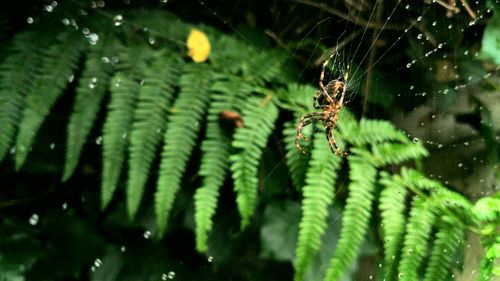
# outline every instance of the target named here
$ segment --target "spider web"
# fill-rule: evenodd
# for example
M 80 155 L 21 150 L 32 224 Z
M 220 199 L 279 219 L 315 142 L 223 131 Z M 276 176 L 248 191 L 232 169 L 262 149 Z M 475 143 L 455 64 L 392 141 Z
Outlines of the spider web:
M 304 23 L 294 34 L 300 40 L 290 41 L 290 31 L 279 35 L 277 30 L 265 29 L 269 40 L 263 40 L 252 31 L 242 26 L 241 22 L 255 23 L 250 12 L 244 21 L 239 17 L 242 8 L 252 8 L 251 4 L 242 1 L 222 2 L 195 0 L 190 11 L 179 11 L 175 1 L 160 0 L 153 6 L 175 10 L 189 21 L 196 21 L 203 16 L 210 19 L 206 24 L 216 26 L 232 33 L 244 41 L 268 48 L 280 48 L 298 61 L 300 66 L 296 79 L 317 86 L 322 63 L 330 54 L 334 54 L 327 68 L 325 84 L 349 72 L 348 89 L 344 105 L 360 116 L 390 120 L 407 133 L 409 137 L 423 140 L 433 156 L 426 164 L 429 168 L 426 172 L 432 177 L 463 190 L 471 185 L 462 183 L 466 179 L 477 185 L 491 187 L 474 189 L 469 195 L 476 198 L 498 188 L 485 155 L 485 142 L 475 126 L 456 120 L 471 115 L 477 106 L 462 100 L 473 97 L 487 103 L 471 94 L 482 83 L 495 77 L 498 68 L 490 67 L 485 70 L 476 64 L 472 66 L 462 61 L 467 58 L 476 57 L 479 53 L 477 41 L 481 38 L 484 21 L 492 13 L 483 7 L 478 11 L 475 3 L 470 3 L 474 17 L 467 13 L 467 8 L 457 3 L 460 12 L 456 13 L 442 1 L 390 1 L 346 0 L 342 6 L 334 3 L 321 4 L 310 0 L 280 1 L 272 2 L 271 12 L 275 18 L 273 27 L 285 29 L 289 18 L 280 12 L 292 4 L 311 12 L 310 17 L 303 19 Z M 277 163 L 271 163 L 263 178 L 263 186 L 272 181 L 276 172 L 284 166 L 285 155 L 281 155 Z M 153 26 L 147 26 L 149 33 L 181 44 Z M 264 153 L 271 153 L 285 141 L 274 137 Z M 330 224 L 338 229 L 342 211 L 338 211 Z M 347 182 L 347 178 L 339 176 L 339 193 Z M 110 17 L 115 17 L 103 8 L 101 12 Z M 295 67 L 290 64 L 285 66 L 284 72 Z M 466 42 L 463 48 L 457 47 L 457 42 Z M 422 75 L 426 72 L 435 75 Z M 457 157 L 449 157 L 458 153 Z

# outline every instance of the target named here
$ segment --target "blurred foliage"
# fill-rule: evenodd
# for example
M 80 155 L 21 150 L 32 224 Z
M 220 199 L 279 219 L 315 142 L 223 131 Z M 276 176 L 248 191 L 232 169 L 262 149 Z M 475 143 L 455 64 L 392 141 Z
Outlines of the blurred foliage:
M 480 270 L 481 281 L 499 274 L 498 263 L 498 194 L 487 196 L 473 204 L 470 199 L 423 174 L 423 159 L 430 154 L 418 138 L 411 139 L 387 121 L 369 119 L 364 116 L 390 116 L 395 107 L 406 112 L 432 100 L 436 110 L 448 111 L 460 101 L 462 87 L 474 87 L 489 92 L 499 91 L 491 67 L 475 59 L 476 55 L 495 60 L 498 55 L 498 13 L 492 0 L 493 13 L 475 5 L 477 19 L 473 20 L 464 12 L 445 15 L 446 10 L 423 2 L 384 11 L 371 21 L 374 10 L 363 0 L 359 10 L 349 1 L 334 7 L 307 1 L 258 3 L 243 2 L 242 6 L 221 5 L 214 16 L 211 2 L 182 3 L 71 1 L 63 3 L 49 2 L 20 7 L 10 16 L 0 16 L 4 30 L 0 70 L 0 156 L 3 160 L 0 173 L 6 185 L 0 193 L 0 208 L 4 214 L 0 221 L 0 280 L 322 280 L 383 280 L 449 280 L 452 271 L 461 267 L 465 234 L 469 231 L 479 234 L 485 250 Z M 304 130 L 313 140 L 303 145 L 311 156 L 302 155 L 294 145 L 298 118 L 311 110 L 315 87 L 299 84 L 317 80 L 317 69 L 329 48 L 347 39 L 343 32 L 353 30 L 364 35 L 348 43 L 328 68 L 327 79 L 339 76 L 349 63 L 353 74 L 348 82 L 348 110 L 343 110 L 334 133 L 339 146 L 351 152 L 344 160 L 330 152 L 321 124 L 313 124 Z M 495 108 L 480 92 L 471 97 L 477 108 L 471 115 L 482 122 L 478 125 L 490 163 L 497 166 L 499 155 Z M 211 45 L 208 61 L 195 63 L 188 57 L 185 42 L 193 28 L 203 31 Z M 365 24 L 384 25 L 384 29 L 358 27 L 351 17 L 370 18 Z M 330 16 L 335 7 L 349 17 L 340 27 Z M 186 16 L 186 8 L 190 10 L 188 20 L 210 23 L 195 25 L 162 10 L 166 7 L 175 14 Z M 382 61 L 365 60 L 375 48 Z M 368 109 L 358 106 L 358 97 L 368 100 Z M 397 24 L 380 22 L 389 14 Z M 262 30 L 278 44 L 275 49 Z M 224 19 L 229 16 L 235 20 L 228 24 Z

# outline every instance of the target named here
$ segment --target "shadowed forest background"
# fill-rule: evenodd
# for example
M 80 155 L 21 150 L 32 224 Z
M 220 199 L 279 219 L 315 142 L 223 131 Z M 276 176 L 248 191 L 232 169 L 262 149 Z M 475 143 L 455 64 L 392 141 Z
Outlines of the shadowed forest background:
M 0 12 L 0 280 L 433 280 L 497 280 L 500 276 L 500 163 L 500 2 L 496 1 L 405 1 L 401 0 L 287 1 L 70 0 L 14 2 Z M 336 103 L 345 89 L 345 96 L 332 129 L 337 147 L 348 155 L 332 152 L 325 136 L 329 131 L 324 113 L 334 104 L 321 94 L 316 108 L 312 99 L 320 88 L 322 65 L 326 60 L 324 84 L 340 80 L 346 87 L 337 92 L 326 87 Z M 298 142 L 303 152 L 296 147 L 297 128 L 302 116 L 318 111 L 314 122 L 307 121 Z

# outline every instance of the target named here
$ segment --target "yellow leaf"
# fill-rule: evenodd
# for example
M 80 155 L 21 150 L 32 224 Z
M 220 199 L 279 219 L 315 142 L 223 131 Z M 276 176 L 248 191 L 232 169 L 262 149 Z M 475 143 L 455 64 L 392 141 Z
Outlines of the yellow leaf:
M 211 46 L 208 38 L 206 34 L 201 31 L 197 29 L 192 29 L 187 39 L 188 54 L 193 60 L 193 61 L 198 63 L 206 61 L 209 55 L 211 50 Z

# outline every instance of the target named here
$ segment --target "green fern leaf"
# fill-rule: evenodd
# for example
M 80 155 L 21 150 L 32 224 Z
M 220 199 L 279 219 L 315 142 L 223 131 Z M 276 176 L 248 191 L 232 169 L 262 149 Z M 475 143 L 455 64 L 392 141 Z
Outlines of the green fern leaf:
M 380 202 L 379 207 L 381 211 L 383 235 L 384 239 L 384 250 L 385 266 L 386 272 L 385 276 L 392 276 L 394 268 L 395 261 L 402 243 L 403 237 L 405 230 L 405 218 L 404 214 L 405 208 L 405 200 L 408 194 L 406 187 L 399 176 L 395 175 L 391 177 L 387 172 L 382 172 L 380 182 L 384 188 L 383 189 L 380 195 Z
M 419 278 L 418 271 L 427 252 L 428 241 L 434 222 L 436 216 L 434 212 L 434 207 L 426 200 L 420 197 L 414 197 L 407 225 L 406 226 L 406 233 L 404 239 L 404 245 L 402 250 L 400 263 L 398 268 L 399 272 L 398 274 L 399 280 L 406 281 L 415 281 L 420 280 Z
M 306 176 L 306 184 L 302 189 L 303 193 L 302 206 L 302 216 L 299 228 L 299 235 L 296 250 L 296 257 L 294 262 L 295 274 L 295 280 L 303 280 L 305 274 L 308 266 L 314 258 L 321 244 L 321 237 L 325 232 L 327 225 L 328 208 L 333 202 L 335 191 L 334 186 L 337 176 L 337 170 L 339 169 L 342 159 L 336 155 L 332 154 L 327 142 L 324 138 L 317 138 L 314 142 L 314 146 Z
M 459 224 L 446 224 L 441 227 L 436 234 L 436 238 L 428 266 L 427 265 L 424 281 L 446 280 L 449 279 L 450 269 L 453 264 L 454 254 L 457 250 L 462 240 L 463 240 L 464 230 Z
M 216 122 L 210 122 L 207 126 L 207 134 L 206 138 L 203 142 L 201 148 L 203 153 L 201 166 L 199 173 L 203 178 L 203 182 L 201 187 L 197 189 L 194 197 L 195 201 L 196 247 L 199 252 L 207 252 L 207 247 L 208 235 L 212 228 L 212 218 L 215 212 L 219 195 L 219 189 L 225 180 L 226 172 L 229 168 L 230 146 L 230 139 Z
M 108 110 L 103 129 L 103 168 L 101 186 L 102 197 L 101 198 L 101 205 L 104 209 L 111 200 L 119 180 L 122 166 L 125 159 L 125 151 L 128 140 L 128 134 L 133 116 L 133 112 L 139 90 L 139 83 L 134 79 L 130 73 L 123 72 L 119 72 L 114 75 L 111 81 L 110 89 L 111 93 L 111 100 L 108 105 Z
M 285 144 L 286 154 L 286 160 L 290 173 L 293 184 L 298 189 L 304 186 L 306 172 L 308 167 L 309 157 L 297 149 L 295 142 L 296 137 L 297 133 L 297 125 L 296 121 L 290 121 L 285 124 L 283 132 Z M 312 136 L 313 125 L 311 125 L 302 129 L 302 133 L 307 136 Z M 312 142 L 302 142 L 301 147 L 307 152 L 312 150 Z M 294 119 L 298 120 L 300 117 Z
M 351 181 L 349 185 L 349 196 L 347 200 L 342 219 L 342 227 L 340 237 L 333 257 L 328 268 L 325 280 L 331 281 L 340 279 L 349 267 L 353 263 L 359 249 L 365 237 L 371 215 L 377 171 L 373 160 L 369 156 L 356 155 L 348 157 L 350 170 L 349 177 Z
M 114 46 L 109 46 L 110 44 L 103 43 L 91 47 L 87 56 L 83 72 L 79 80 L 79 85 L 76 91 L 76 96 L 67 130 L 66 158 L 62 180 L 65 181 L 71 177 L 78 163 L 82 149 L 93 125 L 101 106 L 101 103 L 108 89 L 111 72 L 114 68 L 109 61 L 103 61 L 102 57 L 109 55 L 115 50 Z
M 373 155 L 380 161 L 379 165 L 395 164 L 399 164 L 409 160 L 415 159 L 419 159 L 428 155 L 427 150 L 419 143 L 383 143 L 379 144 L 373 144 L 372 149 Z
M 174 201 L 176 195 L 180 187 L 182 175 L 185 169 L 192 150 L 195 145 L 199 129 L 199 125 L 204 115 L 210 100 L 210 84 L 212 81 L 212 77 L 209 66 L 205 64 L 190 64 L 185 67 L 184 72 L 180 79 L 180 93 L 173 107 L 169 120 L 169 124 L 164 137 L 164 145 L 162 153 L 159 176 L 155 198 L 155 206 L 157 218 L 158 233 L 161 237 L 166 229 L 168 220 Z
M 0 128 L 0 161 L 2 161 L 9 150 L 13 139 L 16 132 L 24 105 L 24 98 L 27 93 L 32 91 L 33 84 L 32 81 L 36 74 L 41 61 L 43 46 L 45 45 L 37 33 L 31 32 L 25 32 L 15 36 L 11 43 L 12 44 L 8 50 L 8 55 L 4 61 L 0 65 L 0 94 Z
M 58 42 L 47 49 L 38 75 L 34 79 L 33 86 L 27 95 L 26 104 L 21 122 L 19 126 L 19 131 L 16 142 L 17 151 L 16 156 L 16 169 L 19 170 L 25 161 L 30 150 L 37 132 L 45 118 L 49 113 L 51 108 L 63 92 L 68 82 L 68 78 L 72 75 L 77 66 L 80 55 L 85 45 L 80 35 L 74 32 L 65 32 L 58 38 Z
M 237 129 L 234 136 L 233 147 L 241 150 L 230 157 L 232 175 L 234 182 L 234 186 L 237 197 L 236 201 L 241 218 L 241 229 L 245 228 L 250 223 L 250 219 L 254 211 L 256 204 L 258 184 L 258 167 L 262 151 L 266 144 L 269 136 L 274 128 L 274 123 L 278 116 L 278 108 L 269 100 L 270 95 L 263 99 L 255 98 L 249 98 L 246 102 L 243 112 L 244 127 Z
M 207 120 L 206 138 L 203 141 L 201 147 L 202 152 L 201 163 L 199 174 L 204 178 L 201 187 L 197 189 L 194 197 L 195 199 L 196 247 L 199 252 L 206 252 L 207 246 L 208 235 L 212 228 L 212 218 L 215 213 L 220 188 L 223 184 L 227 171 L 230 165 L 229 159 L 231 152 L 231 142 L 229 134 L 219 125 L 220 113 L 225 110 L 236 111 L 240 111 L 246 97 L 253 91 L 253 87 L 238 77 L 224 77 L 224 81 L 216 81 L 211 88 L 216 93 L 212 94 L 212 99 Z
M 156 153 L 157 147 L 161 141 L 165 129 L 168 110 L 170 106 L 178 79 L 182 64 L 180 57 L 174 54 L 168 53 L 166 57 L 164 53 L 160 53 L 164 56 L 158 56 L 144 71 L 144 77 L 143 84 L 140 88 L 139 95 L 136 108 L 134 112 L 134 119 L 131 130 L 129 152 L 130 152 L 129 163 L 129 173 L 127 189 L 127 209 L 130 218 L 134 218 L 140 204 L 145 183 L 146 183 L 151 165 Z
M 359 126 L 358 130 L 347 129 L 349 130 L 344 129 L 342 132 L 347 141 L 355 145 L 359 146 L 367 144 L 373 144 L 388 141 L 398 141 L 404 143 L 408 143 L 409 141 L 407 137 L 400 131 L 399 131 L 390 123 L 386 121 L 365 119 L 360 119 Z

